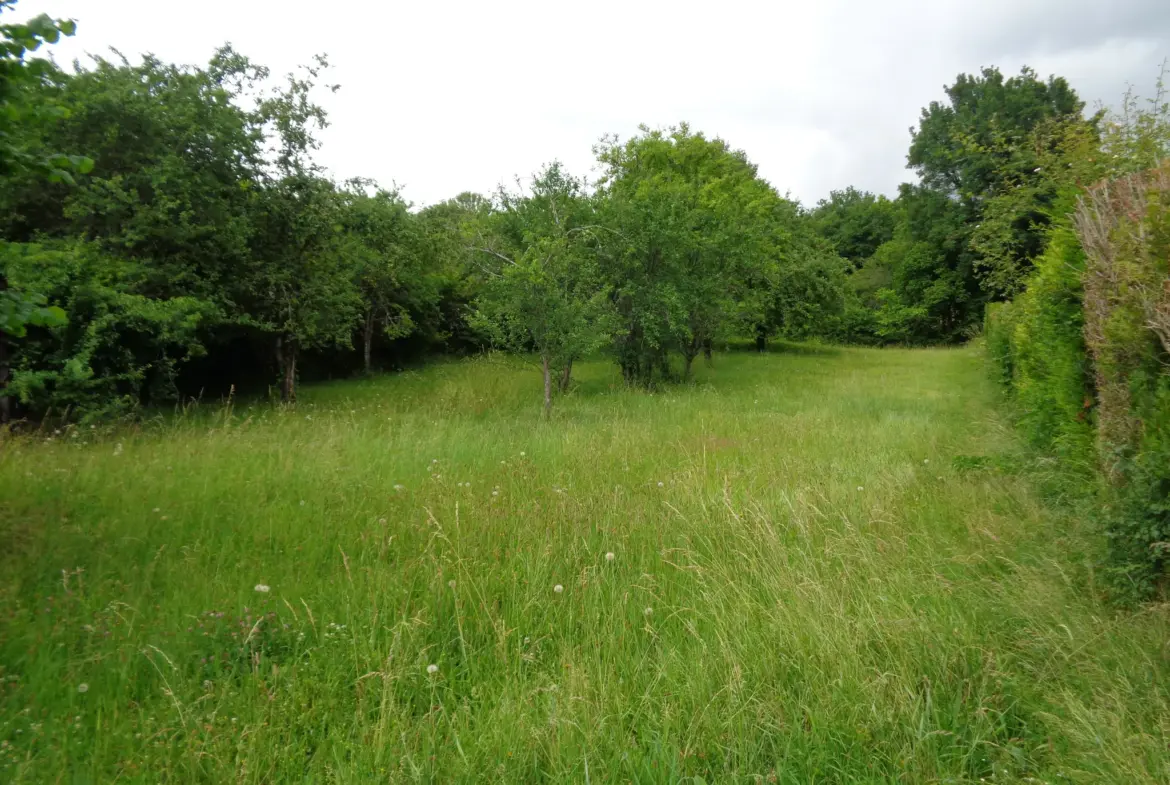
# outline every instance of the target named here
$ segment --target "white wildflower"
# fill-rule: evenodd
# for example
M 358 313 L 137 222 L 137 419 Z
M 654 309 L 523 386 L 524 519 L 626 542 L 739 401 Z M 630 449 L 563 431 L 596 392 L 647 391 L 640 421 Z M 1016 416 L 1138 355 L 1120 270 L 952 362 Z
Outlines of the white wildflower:
M 526 456 L 526 452 L 525 451 L 521 451 L 520 453 L 520 457 L 524 457 Z
M 860 492 L 864 491 L 864 487 L 862 486 L 858 486 L 857 489 L 858 492 Z
M 604 555 L 607 562 L 613 562 L 617 556 L 612 552 L 608 552 Z
M 651 607 L 646 607 L 643 612 L 645 616 L 650 616 L 653 612 L 653 608 Z
M 927 458 L 923 460 L 924 465 L 925 464 L 929 464 L 929 458 Z
M 80 683 L 77 688 L 78 692 L 83 694 L 89 691 L 89 685 L 86 683 Z
M 406 489 L 404 485 L 400 484 L 396 484 L 392 487 L 396 492 L 400 492 L 405 490 Z
M 660 488 L 664 487 L 664 482 L 660 481 L 656 484 Z
M 270 586 L 263 584 L 257 584 L 254 588 L 255 591 L 261 593 L 268 593 L 270 590 Z
M 493 490 L 491 494 L 494 497 L 498 497 L 499 493 L 499 491 L 497 490 Z
M 558 584 L 554 586 L 554 592 L 559 594 L 563 592 L 563 586 L 560 584 Z
M 429 675 L 433 675 L 439 672 L 439 668 L 437 665 L 432 663 L 427 666 L 426 670 Z

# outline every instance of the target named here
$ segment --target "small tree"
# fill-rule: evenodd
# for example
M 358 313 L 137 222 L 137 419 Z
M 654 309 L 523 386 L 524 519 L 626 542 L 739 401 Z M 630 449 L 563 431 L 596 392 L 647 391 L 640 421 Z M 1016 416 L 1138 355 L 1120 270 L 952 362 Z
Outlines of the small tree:
M 492 216 L 490 239 L 483 235 L 478 249 L 485 281 L 476 305 L 475 321 L 499 343 L 517 351 L 535 350 L 541 360 L 545 417 L 551 413 L 554 369 L 559 370 L 561 392 L 568 389 L 573 362 L 603 345 L 609 340 L 611 324 L 607 291 L 601 285 L 590 237 L 595 228 L 588 223 L 589 204 L 580 181 L 565 173 L 559 163 L 552 163 L 535 176 L 530 195 L 499 193 L 499 210 Z
M 424 276 L 421 269 L 419 230 L 405 203 L 396 191 L 378 190 L 372 197 L 363 190 L 373 184 L 368 181 L 354 180 L 344 194 L 343 219 L 345 230 L 345 252 L 353 257 L 357 285 L 360 293 L 362 314 L 363 368 L 368 375 L 372 369 L 371 355 L 374 337 L 379 330 L 388 338 L 400 338 L 410 334 L 416 328 L 410 312 L 411 294 L 417 294 Z

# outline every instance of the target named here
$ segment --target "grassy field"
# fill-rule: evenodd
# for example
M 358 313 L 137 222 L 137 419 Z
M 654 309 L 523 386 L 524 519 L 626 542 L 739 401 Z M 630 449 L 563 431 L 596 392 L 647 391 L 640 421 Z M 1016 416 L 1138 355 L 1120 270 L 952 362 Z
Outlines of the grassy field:
M 208 412 L 133 432 L 82 431 L 0 445 L 0 782 L 166 782 L 940 782 L 1150 783 L 1170 781 L 1169 623 L 1165 606 L 1119 614 L 1096 602 L 1085 536 L 1076 522 L 1045 507 L 1033 484 L 1035 469 L 1009 431 L 977 350 L 841 350 L 792 347 L 786 353 L 723 355 L 691 385 L 652 395 L 625 391 L 608 364 L 585 364 L 577 391 L 557 402 L 552 423 L 540 422 L 538 373 L 514 360 L 488 359 L 435 365 L 420 372 L 305 388 L 297 407 Z

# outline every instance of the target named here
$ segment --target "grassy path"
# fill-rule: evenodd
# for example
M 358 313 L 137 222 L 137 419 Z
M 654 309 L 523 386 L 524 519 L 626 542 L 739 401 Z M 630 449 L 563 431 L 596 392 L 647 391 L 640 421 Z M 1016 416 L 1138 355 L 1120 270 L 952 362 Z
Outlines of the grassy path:
M 541 424 L 536 372 L 509 361 L 452 362 L 412 374 L 309 388 L 293 412 L 259 407 L 121 435 L 92 432 L 0 446 L 0 781 L 9 782 L 768 782 L 1165 782 L 1170 779 L 1167 609 L 1118 616 L 1091 599 L 1092 572 L 1074 523 L 1047 510 L 1017 467 L 1023 462 L 975 350 L 930 351 L 852 350 L 721 356 L 693 385 L 652 396 L 622 391 L 608 365 L 584 365 L 579 389 Z

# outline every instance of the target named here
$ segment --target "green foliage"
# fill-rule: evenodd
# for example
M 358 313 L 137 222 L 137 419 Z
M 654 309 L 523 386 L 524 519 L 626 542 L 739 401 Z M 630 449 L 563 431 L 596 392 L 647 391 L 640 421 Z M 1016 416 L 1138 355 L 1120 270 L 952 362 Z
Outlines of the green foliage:
M 1154 101 L 1144 110 L 1130 94 L 1121 115 L 1100 116 L 1102 135 L 1064 126 L 1042 126 L 1033 134 L 1033 146 L 1042 155 L 1046 173 L 1033 184 L 1051 200 L 1047 244 L 1023 290 L 1012 303 L 988 309 L 985 333 L 997 376 L 1010 384 L 1023 430 L 1035 445 L 1058 458 L 1070 485 L 1098 491 L 1099 521 L 1106 543 L 1110 595 L 1121 601 L 1147 600 L 1164 591 L 1168 574 L 1167 545 L 1170 539 L 1170 302 L 1170 177 L 1163 162 L 1170 153 L 1170 126 L 1160 84 Z M 989 203 L 988 214 L 1010 217 L 1018 203 L 1002 195 Z M 1012 270 L 1011 265 L 992 265 L 992 275 Z
M 568 387 L 573 363 L 609 343 L 614 329 L 613 308 L 597 262 L 595 207 L 584 193 L 582 182 L 564 172 L 559 163 L 552 163 L 534 177 L 530 195 L 500 191 L 498 211 L 490 217 L 486 231 L 475 250 L 485 277 L 477 302 L 475 322 L 501 346 L 517 351 L 535 350 L 542 363 L 546 417 L 551 407 L 552 371 L 558 372 L 562 391 Z
M 810 216 L 817 231 L 828 240 L 838 255 L 850 261 L 855 268 L 859 268 L 874 255 L 880 246 L 893 239 L 900 218 L 896 205 L 885 197 L 857 190 L 851 186 L 844 190 L 831 192 L 829 200 L 820 200 Z
M 186 360 L 204 351 L 199 339 L 201 326 L 215 322 L 221 314 L 205 301 L 181 297 L 159 300 L 142 293 L 149 288 L 149 272 L 139 263 L 104 254 L 92 244 L 8 244 L 3 250 L 3 266 L 14 287 L 43 292 L 69 314 L 69 320 L 57 319 L 30 330 L 18 356 L 10 386 L 11 394 L 29 410 L 62 414 L 69 410 L 82 421 L 131 411 L 143 403 L 173 398 L 176 369 Z

